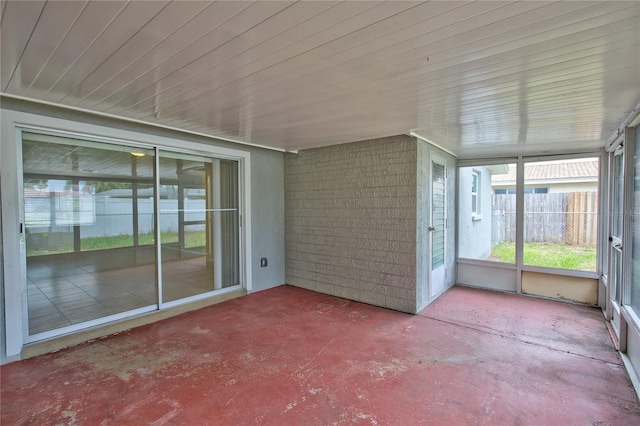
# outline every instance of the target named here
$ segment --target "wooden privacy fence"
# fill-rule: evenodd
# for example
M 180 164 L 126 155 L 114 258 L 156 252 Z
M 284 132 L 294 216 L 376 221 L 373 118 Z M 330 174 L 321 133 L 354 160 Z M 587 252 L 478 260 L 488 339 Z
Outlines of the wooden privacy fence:
M 524 242 L 547 242 L 547 243 L 595 247 L 597 239 L 597 192 L 571 192 L 567 193 L 525 194 L 524 223 Z M 516 229 L 515 213 L 516 201 L 516 194 L 493 194 L 492 199 L 492 242 L 515 241 Z

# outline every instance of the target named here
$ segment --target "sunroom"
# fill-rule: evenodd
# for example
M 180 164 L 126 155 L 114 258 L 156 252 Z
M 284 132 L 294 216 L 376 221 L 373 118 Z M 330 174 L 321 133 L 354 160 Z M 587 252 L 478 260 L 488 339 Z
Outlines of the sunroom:
M 1 146 L 2 255 L 0 332 L 2 365 L 285 285 L 410 314 L 418 314 L 455 286 L 478 288 L 599 308 L 636 390 L 640 368 L 640 156 L 640 4 L 633 2 L 392 2 L 2 1 Z

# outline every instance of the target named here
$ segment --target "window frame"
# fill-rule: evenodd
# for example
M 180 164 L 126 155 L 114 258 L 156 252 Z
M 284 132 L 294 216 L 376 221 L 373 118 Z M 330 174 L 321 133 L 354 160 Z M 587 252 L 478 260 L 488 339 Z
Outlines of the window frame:
M 481 206 L 482 208 L 482 193 L 481 186 L 482 182 L 481 173 L 479 170 L 473 169 L 472 172 L 471 197 L 471 212 L 472 220 L 476 221 L 482 219 Z M 475 191 L 473 190 L 475 185 Z
M 516 185 L 516 258 L 514 263 L 505 263 L 492 260 L 467 258 L 458 256 L 461 242 L 459 233 L 456 239 L 456 262 L 458 266 L 459 281 L 464 283 L 467 278 L 473 277 L 474 284 L 469 285 L 517 293 L 522 293 L 522 271 L 543 273 L 561 276 L 598 279 L 601 269 L 602 249 L 601 245 L 602 235 L 598 234 L 600 241 L 597 245 L 596 254 L 597 272 L 583 271 L 524 265 L 522 261 L 522 252 L 524 208 L 524 163 L 528 162 L 586 158 L 591 157 L 599 158 L 599 164 L 600 174 L 598 180 L 598 187 L 601 194 L 603 152 L 586 151 L 581 153 L 563 153 L 547 156 L 539 156 L 497 157 L 481 159 L 458 159 L 457 169 L 458 173 L 464 168 L 486 167 L 490 165 L 515 164 L 517 168 Z M 458 184 L 457 189 L 458 197 L 467 192 Z M 460 223 L 461 209 L 456 211 L 456 223 Z M 483 282 L 483 274 L 488 274 L 489 278 Z M 598 212 L 603 208 L 600 200 Z

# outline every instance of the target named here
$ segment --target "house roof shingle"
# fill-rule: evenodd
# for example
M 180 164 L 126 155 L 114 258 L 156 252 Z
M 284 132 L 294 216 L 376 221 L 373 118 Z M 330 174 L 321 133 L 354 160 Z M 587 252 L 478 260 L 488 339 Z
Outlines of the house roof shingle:
M 525 180 L 534 180 L 538 181 L 551 180 L 566 180 L 570 179 L 591 180 L 596 180 L 598 176 L 598 159 L 590 159 L 584 160 L 561 162 L 552 162 L 530 163 L 525 166 Z M 516 181 L 516 165 L 508 165 L 508 173 L 492 175 L 492 183 L 508 183 Z

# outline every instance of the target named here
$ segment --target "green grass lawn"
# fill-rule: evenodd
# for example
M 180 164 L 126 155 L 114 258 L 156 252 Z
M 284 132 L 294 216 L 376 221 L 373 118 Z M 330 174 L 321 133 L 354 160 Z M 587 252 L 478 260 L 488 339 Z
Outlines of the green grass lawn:
M 116 248 L 129 247 L 133 246 L 133 235 L 117 235 L 106 237 L 89 237 L 81 239 L 81 251 L 103 250 Z M 73 245 L 72 240 L 68 242 L 56 245 L 54 248 L 46 248 L 30 247 L 27 243 L 27 256 L 33 256 L 73 252 Z M 193 232 L 185 232 L 185 248 L 201 247 L 206 245 L 206 238 L 205 231 L 197 231 Z M 161 239 L 163 244 L 178 242 L 178 232 L 162 232 Z M 139 246 L 154 244 L 154 234 L 149 233 L 139 235 Z
M 583 247 L 557 244 L 535 243 L 525 243 L 523 255 L 525 265 L 548 267 L 574 270 L 591 271 L 596 271 L 596 251 L 595 247 Z M 500 261 L 513 263 L 515 260 L 515 244 L 511 242 L 504 242 L 496 244 L 492 251 L 492 257 Z

